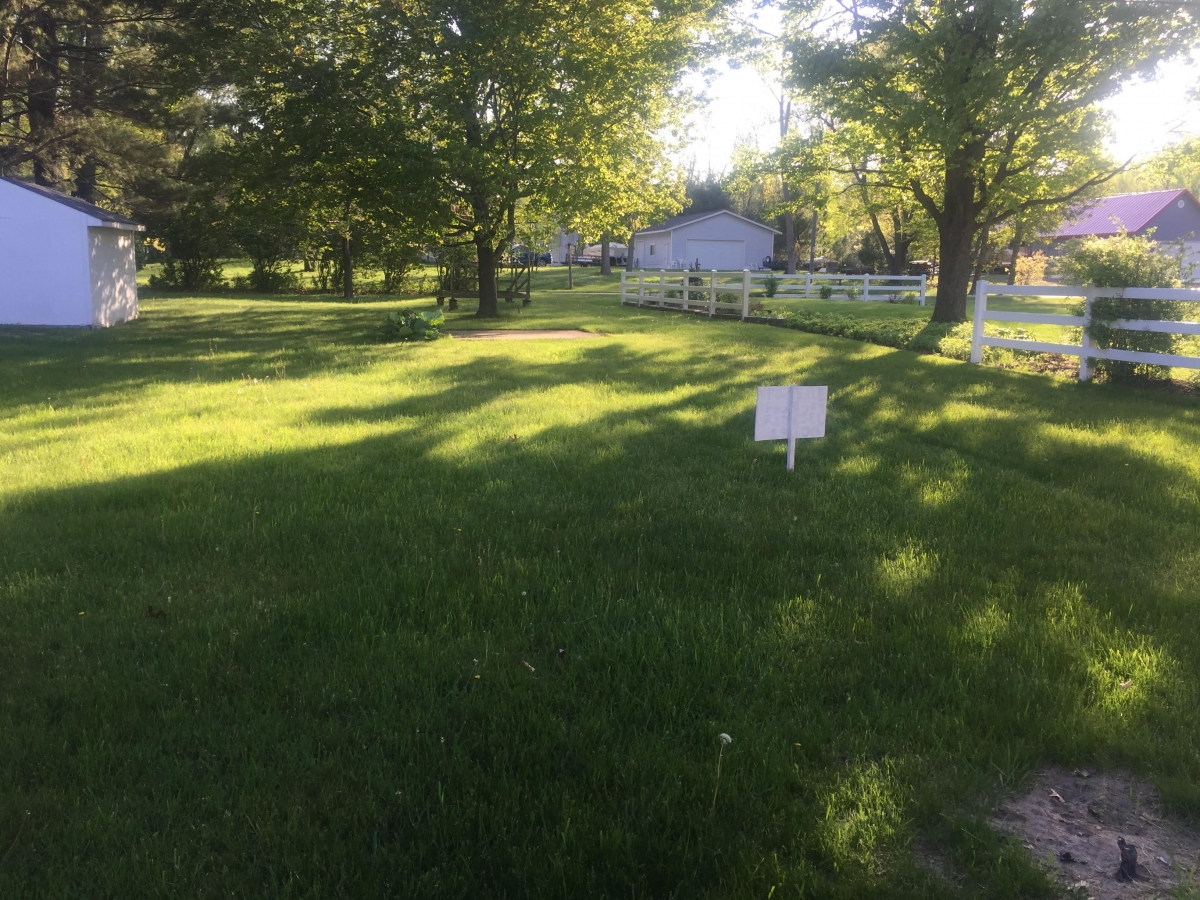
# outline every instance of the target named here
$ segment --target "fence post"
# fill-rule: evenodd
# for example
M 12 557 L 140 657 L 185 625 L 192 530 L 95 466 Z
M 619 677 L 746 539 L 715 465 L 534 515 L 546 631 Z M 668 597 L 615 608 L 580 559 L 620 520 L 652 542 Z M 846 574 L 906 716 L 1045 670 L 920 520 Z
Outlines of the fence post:
M 974 318 L 970 358 L 970 362 L 977 364 L 982 362 L 982 341 L 985 317 L 988 282 L 982 279 L 977 282 L 975 295 Z
M 715 314 L 716 308 L 717 287 L 716 283 L 717 279 L 717 270 L 711 270 L 710 279 L 709 302 L 709 310 L 708 314 L 711 318 Z
M 919 306 L 926 306 L 926 282 L 927 276 L 923 273 L 920 277 L 920 287 Z
M 626 270 L 622 269 L 620 273 L 620 305 L 625 305 L 626 299 Z
M 644 305 L 645 289 L 645 277 L 644 270 L 639 269 L 638 294 L 638 306 L 641 307 Z
M 870 276 L 866 274 L 862 275 L 863 285 L 863 302 L 869 302 L 869 282 Z
M 743 269 L 742 300 L 742 321 L 749 317 L 749 306 L 751 287 L 751 274 L 749 269 Z
M 1078 377 L 1081 382 L 1090 381 L 1093 373 L 1087 351 L 1093 344 L 1088 332 L 1092 317 L 1092 307 L 1097 291 L 1093 288 L 1088 288 L 1085 292 L 1084 321 L 1082 329 L 1080 354 L 1079 359 L 1079 373 Z

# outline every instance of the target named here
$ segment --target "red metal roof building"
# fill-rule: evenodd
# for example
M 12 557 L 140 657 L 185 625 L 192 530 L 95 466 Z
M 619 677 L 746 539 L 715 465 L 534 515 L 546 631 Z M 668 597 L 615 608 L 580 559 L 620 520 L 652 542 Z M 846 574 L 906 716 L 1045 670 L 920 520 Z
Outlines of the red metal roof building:
M 1066 222 L 1053 234 L 1045 237 L 1055 244 L 1075 238 L 1115 236 L 1122 231 L 1132 235 L 1144 234 L 1153 229 L 1153 238 L 1158 241 L 1184 240 L 1192 250 L 1200 246 L 1200 203 L 1187 189 L 1115 195 L 1088 202 L 1073 219 Z

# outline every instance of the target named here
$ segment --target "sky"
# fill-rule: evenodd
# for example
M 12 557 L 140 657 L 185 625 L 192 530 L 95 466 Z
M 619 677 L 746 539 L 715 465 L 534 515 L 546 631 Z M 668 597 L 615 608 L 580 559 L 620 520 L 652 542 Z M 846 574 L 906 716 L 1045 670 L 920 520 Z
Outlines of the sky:
M 678 157 L 685 166 L 692 164 L 698 174 L 727 172 L 735 145 L 741 140 L 765 150 L 773 147 L 778 139 L 778 104 L 769 86 L 753 71 L 746 68 L 734 69 L 722 64 L 707 88 L 699 78 L 692 83 L 693 90 L 704 90 L 709 98 L 707 106 L 692 122 L 690 143 Z M 1103 104 L 1112 116 L 1112 137 L 1110 147 L 1115 157 L 1123 161 L 1131 157 L 1144 157 L 1186 134 L 1200 134 L 1200 103 L 1188 98 L 1189 91 L 1200 87 L 1200 64 L 1191 60 L 1181 60 L 1162 67 L 1156 80 L 1149 82 L 1133 82 Z

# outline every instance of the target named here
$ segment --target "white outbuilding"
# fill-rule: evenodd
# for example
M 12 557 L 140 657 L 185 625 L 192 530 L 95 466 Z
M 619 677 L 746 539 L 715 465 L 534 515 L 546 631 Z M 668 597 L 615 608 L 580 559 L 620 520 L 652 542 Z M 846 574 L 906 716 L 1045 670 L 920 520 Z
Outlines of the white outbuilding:
M 637 232 L 634 238 L 634 268 L 653 269 L 697 268 L 701 270 L 727 270 L 760 269 L 773 254 L 774 238 L 779 232 L 768 226 L 726 210 L 718 210 L 678 216 L 659 225 Z
M 133 221 L 83 201 L 40 186 L 5 177 L 0 179 L 0 324 L 106 327 L 136 317 L 138 311 L 136 278 L 135 235 L 145 229 Z

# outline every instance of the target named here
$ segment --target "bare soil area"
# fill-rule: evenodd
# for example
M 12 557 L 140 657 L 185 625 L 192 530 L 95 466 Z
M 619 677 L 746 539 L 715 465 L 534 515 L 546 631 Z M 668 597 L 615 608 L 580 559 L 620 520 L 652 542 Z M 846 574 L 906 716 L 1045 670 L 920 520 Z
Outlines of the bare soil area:
M 1167 897 L 1182 884 L 1193 890 L 1200 860 L 1200 834 L 1167 817 L 1154 786 L 1126 774 L 1049 768 L 1038 776 L 1029 792 L 1003 801 L 992 820 L 993 828 L 1016 835 L 1036 858 L 1046 863 L 1065 886 L 1077 890 L 1080 896 L 1102 900 Z M 1136 848 L 1136 871 L 1131 874 L 1133 866 L 1129 846 Z M 1126 843 L 1125 866 L 1118 840 Z
M 490 340 L 566 339 L 598 338 L 603 335 L 579 330 L 479 330 L 475 331 L 456 331 L 450 332 L 455 339 Z

